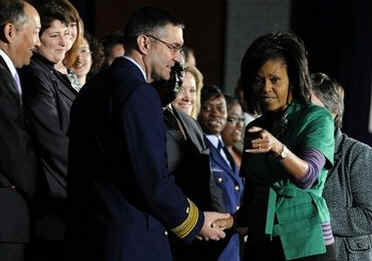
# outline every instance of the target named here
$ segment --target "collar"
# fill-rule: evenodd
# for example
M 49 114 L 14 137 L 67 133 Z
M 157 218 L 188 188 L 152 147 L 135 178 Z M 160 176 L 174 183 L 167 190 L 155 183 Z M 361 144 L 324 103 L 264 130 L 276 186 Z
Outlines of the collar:
M 221 142 L 222 146 L 224 146 L 223 139 L 222 141 L 221 135 L 206 135 L 207 138 L 217 150 L 218 146 L 218 143 Z
M 0 55 L 4 60 L 11 73 L 11 74 L 15 80 L 16 78 L 17 70 L 9 56 L 0 48 Z
M 124 58 L 128 60 L 138 67 L 143 75 L 144 78 L 147 83 L 147 78 L 145 72 L 141 66 L 132 58 L 127 56 L 124 56 Z
M 55 69 L 54 66 L 56 64 L 47 59 L 43 56 L 37 53 L 33 53 L 35 54 L 31 57 L 34 59 L 39 60 L 44 64 L 48 66 L 49 68 L 54 70 Z

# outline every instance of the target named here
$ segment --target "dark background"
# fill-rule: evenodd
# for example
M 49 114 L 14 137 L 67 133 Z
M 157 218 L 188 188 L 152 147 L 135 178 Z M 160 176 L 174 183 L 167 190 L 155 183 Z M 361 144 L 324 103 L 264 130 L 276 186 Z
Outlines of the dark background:
M 359 140 L 372 144 L 372 137 L 368 131 L 371 90 L 372 48 L 372 1 L 355 1 L 317 0 L 308 1 L 282 0 L 229 0 L 201 1 L 191 0 L 187 1 L 155 0 L 70 0 L 79 11 L 89 32 L 98 37 L 123 27 L 131 13 L 138 8 L 149 5 L 167 9 L 181 18 L 187 27 L 184 33 L 185 43 L 193 48 L 196 53 L 198 67 L 204 75 L 206 83 L 214 83 L 218 85 L 228 93 L 232 93 L 235 86 L 234 80 L 239 73 L 239 58 L 233 58 L 233 62 L 230 54 L 234 47 L 240 56 L 254 38 L 268 31 L 283 30 L 294 31 L 303 39 L 308 49 L 310 68 L 311 72 L 324 72 L 338 80 L 345 87 L 345 99 L 344 132 Z M 233 36 L 235 42 L 244 43 L 242 48 L 228 42 Z M 239 19 L 237 24 L 231 23 L 231 19 Z M 267 26 L 262 28 L 262 23 Z

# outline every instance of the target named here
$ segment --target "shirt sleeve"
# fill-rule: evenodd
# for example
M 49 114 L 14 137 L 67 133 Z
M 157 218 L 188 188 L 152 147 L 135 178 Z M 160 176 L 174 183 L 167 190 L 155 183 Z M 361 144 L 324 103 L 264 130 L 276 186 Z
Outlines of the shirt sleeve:
M 311 187 L 317 179 L 321 170 L 324 167 L 325 163 L 325 158 L 323 154 L 318 151 L 314 149 L 308 149 L 303 152 L 303 154 L 299 155 L 302 159 L 308 163 L 309 168 L 308 172 L 304 178 L 299 180 L 295 179 L 294 182 L 297 186 L 303 189 L 306 189 Z

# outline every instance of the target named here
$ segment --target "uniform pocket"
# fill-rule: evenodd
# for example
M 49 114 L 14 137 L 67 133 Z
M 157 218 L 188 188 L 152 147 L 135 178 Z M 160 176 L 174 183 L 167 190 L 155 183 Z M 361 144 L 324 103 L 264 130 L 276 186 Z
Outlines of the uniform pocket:
M 349 259 L 348 260 L 354 261 L 358 260 L 368 261 L 372 261 L 372 235 L 364 235 L 366 236 L 353 237 L 349 238 L 345 238 L 346 245 L 346 249 L 348 254 Z

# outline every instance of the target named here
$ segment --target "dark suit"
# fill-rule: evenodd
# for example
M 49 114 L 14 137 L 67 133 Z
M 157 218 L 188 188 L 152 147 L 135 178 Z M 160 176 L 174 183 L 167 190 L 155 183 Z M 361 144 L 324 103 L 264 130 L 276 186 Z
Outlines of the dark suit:
M 168 161 L 170 173 L 175 176 L 177 184 L 181 187 L 185 194 L 204 210 L 233 213 L 236 211 L 237 201 L 240 205 L 240 196 L 242 191 L 233 190 L 237 184 L 242 189 L 242 184 L 237 167 L 233 165 L 234 171 L 216 155 L 214 147 L 210 150 L 204 140 L 204 135 L 197 121 L 180 111 L 173 108 L 173 114 L 169 114 L 169 107 L 164 111 L 165 117 L 165 122 L 168 129 L 167 134 L 167 139 Z M 186 245 L 176 239 L 172 239 L 172 247 L 175 261 L 186 260 L 195 260 L 203 256 L 203 260 L 216 261 L 227 246 L 228 250 L 225 254 L 230 257 L 235 257 L 235 259 L 226 259 L 236 261 L 239 254 L 239 239 L 237 233 L 232 234 L 232 231 L 228 231 L 226 238 L 217 242 L 213 241 L 206 242 L 195 240 L 191 246 Z M 225 171 L 222 173 L 211 173 L 210 163 L 213 171 L 215 165 L 220 166 Z M 219 182 L 220 175 L 228 175 L 227 182 Z M 171 117 L 179 119 L 179 124 L 174 123 Z M 186 139 L 180 130 L 180 125 L 183 129 Z M 233 202 L 230 201 L 231 197 Z
M 109 69 L 93 78 L 83 89 L 72 107 L 70 132 L 69 185 L 70 220 L 67 232 L 68 254 L 67 260 L 129 260 L 133 261 L 158 260 L 166 261 L 171 259 L 167 230 L 171 230 L 188 242 L 199 232 L 204 221 L 203 215 L 193 204 L 189 203 L 180 189 L 175 185 L 173 176 L 168 175 L 165 130 L 159 96 L 154 87 L 147 83 L 138 67 L 125 58 L 117 58 Z
M 35 198 L 38 187 L 37 186 L 37 161 L 31 140 L 25 126 L 23 109 L 20 96 L 16 88 L 16 83 L 2 57 L 0 57 L 0 160 L 0 249 L 4 243 L 19 243 L 23 244 L 30 241 L 30 206 Z M 0 250 L 0 260 L 8 260 L 2 254 L 4 253 Z
M 70 120 L 69 115 L 73 100 L 76 98 L 77 93 L 72 87 L 67 77 L 54 69 L 54 64 L 36 53 L 32 58 L 30 65 L 23 68 L 20 72 L 21 80 L 23 81 L 24 103 L 26 116 L 29 124 L 32 136 L 37 146 L 37 153 L 42 168 L 43 178 L 47 180 L 47 185 L 43 189 L 43 198 L 38 207 L 38 214 L 35 226 L 35 232 L 37 237 L 44 240 L 63 240 L 65 227 L 64 221 L 65 203 L 67 192 L 66 186 L 67 180 L 68 139 L 67 132 Z
M 165 112 L 165 124 L 167 128 L 167 140 L 168 166 L 170 174 L 174 175 L 177 183 L 188 197 L 194 201 L 202 210 L 213 210 L 212 203 L 211 188 L 208 184 L 212 183 L 211 178 L 212 178 L 209 165 L 209 150 L 205 145 L 203 133 L 197 121 L 192 118 L 181 111 L 173 108 L 173 115 L 171 116 Z M 172 127 L 173 123 L 170 117 L 177 117 L 186 135 L 186 140 L 177 125 L 175 128 Z

